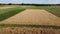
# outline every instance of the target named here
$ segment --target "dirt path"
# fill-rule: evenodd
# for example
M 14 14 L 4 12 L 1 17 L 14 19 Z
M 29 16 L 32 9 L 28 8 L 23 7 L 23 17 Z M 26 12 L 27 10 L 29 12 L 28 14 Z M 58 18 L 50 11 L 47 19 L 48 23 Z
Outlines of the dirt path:
M 60 25 L 60 18 L 59 18 L 45 10 L 33 9 L 28 9 L 20 13 L 15 15 L 15 16 L 9 18 L 1 22 L 1 23 L 8 24 L 27 24 L 40 25 Z
M 3 6 L 5 7 L 0 7 L 0 9 L 6 9 L 16 7 L 14 6 Z

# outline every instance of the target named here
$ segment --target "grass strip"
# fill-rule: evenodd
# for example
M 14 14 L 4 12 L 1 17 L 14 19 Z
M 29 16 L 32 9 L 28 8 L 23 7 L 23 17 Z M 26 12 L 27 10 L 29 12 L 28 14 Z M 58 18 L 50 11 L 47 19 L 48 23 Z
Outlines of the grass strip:
M 2 21 L 8 18 L 17 14 L 18 13 L 22 12 L 24 9 L 15 8 L 10 10 L 9 11 L 2 14 L 0 14 L 0 21 Z
M 0 24 L 0 28 L 3 27 L 26 27 L 37 28 L 49 28 L 56 29 L 60 29 L 60 26 L 56 26 L 48 25 L 30 25 L 18 24 Z

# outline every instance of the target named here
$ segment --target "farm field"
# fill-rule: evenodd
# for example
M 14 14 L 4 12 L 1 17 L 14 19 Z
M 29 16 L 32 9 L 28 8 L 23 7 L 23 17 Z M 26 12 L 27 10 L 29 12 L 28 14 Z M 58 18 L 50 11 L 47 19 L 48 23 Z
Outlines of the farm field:
M 13 13 L 16 12 L 16 10 L 25 10 L 25 9 L 45 9 L 45 10 L 48 10 L 51 13 L 57 16 L 57 17 L 60 17 L 60 6 L 9 6 L 9 5 L 8 6 L 0 6 L 1 8 L 0 8 L 0 21 L 1 21 L 7 18 L 9 18 L 5 14 L 7 14 L 8 12 L 9 16 L 11 16 L 9 13 L 9 12 L 13 12 Z M 10 9 L 5 9 L 6 7 Z M 2 9 L 4 7 L 4 9 Z M 10 8 L 12 8 L 11 10 Z M 18 13 L 19 11 L 17 11 Z M 15 9 L 17 9 L 15 10 Z M 2 15 L 4 15 L 2 16 Z
M 8 8 L 4 7 L 3 9 L 0 9 L 0 21 L 1 21 L 10 17 L 24 10 L 25 9 L 20 8 L 22 9 L 15 7 L 6 7 Z
M 5 22 L 3 21 L 7 20 L 17 14 L 27 9 L 33 9 L 46 10 L 48 12 L 49 12 L 55 16 L 56 18 L 53 17 L 52 19 L 48 18 L 52 21 L 55 21 L 54 23 L 51 24 L 54 24 L 55 23 L 56 26 L 56 24 L 60 24 L 60 23 L 57 23 L 56 22 L 59 22 L 60 20 L 60 9 L 59 11 L 60 7 L 60 6 L 16 6 L 18 5 L 14 6 L 15 5 L 9 6 L 10 5 L 6 6 L 2 6 L 6 9 L 0 9 L 0 20 L 1 24 L 5 24 L 1 22 Z M 49 16 L 46 18 L 50 17 L 52 16 Z M 44 19 L 43 16 L 42 18 Z M 1 5 L 0 7 L 2 7 Z M 9 8 L 6 8 L 7 7 Z M 13 20 L 14 20 L 14 19 L 13 18 Z M 54 19 L 55 19 L 56 20 L 54 20 Z M 11 21 L 12 21 L 12 20 L 11 19 Z M 50 21 L 49 22 L 50 24 Z M 8 22 L 7 21 L 7 23 L 8 23 Z M 9 21 L 9 23 L 10 23 L 10 22 Z M 45 21 L 45 23 L 46 23 L 46 22 Z M 34 23 L 33 22 L 33 24 L 34 24 Z M 47 24 L 48 24 L 48 23 L 47 22 Z
M 34 25 L 55 25 L 59 26 L 60 24 L 60 19 L 54 15 L 45 10 L 40 9 L 42 10 L 38 9 L 27 9 L 22 12 L 17 14 L 16 15 L 9 18 L 1 22 L 1 23 L 8 24 L 24 24 L 28 25 L 26 24 L 31 25 L 29 24 Z
M 5 28 L 0 28 L 0 34 L 60 34 L 60 29 L 55 30 L 57 29 L 53 29 L 41 28 L 29 28 L 23 27 L 25 28 L 14 27 L 16 28 L 12 27 L 11 28 L 9 27 Z
M 0 34 L 29 34 L 27 33 L 32 34 L 59 34 L 60 32 L 60 6 L 19 6 L 15 5 L 17 6 L 11 5 L 13 6 L 9 5 L 11 6 L 0 6 Z
M 60 6 L 22 6 L 22 8 L 29 9 L 42 9 L 46 10 L 55 15 L 59 17 L 60 17 Z

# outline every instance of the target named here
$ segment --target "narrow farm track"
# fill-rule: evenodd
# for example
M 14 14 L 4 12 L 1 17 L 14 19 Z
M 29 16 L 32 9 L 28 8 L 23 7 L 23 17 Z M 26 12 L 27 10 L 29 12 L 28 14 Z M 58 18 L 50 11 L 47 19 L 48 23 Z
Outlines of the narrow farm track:
M 0 7 L 0 9 L 4 9 L 13 8 L 16 6 L 3 6 L 5 7 Z
M 1 22 L 1 24 L 25 24 L 38 25 L 53 25 L 60 26 L 60 18 L 59 18 L 45 10 L 33 9 L 28 9 L 24 11 L 15 15 L 15 16 L 9 18 Z

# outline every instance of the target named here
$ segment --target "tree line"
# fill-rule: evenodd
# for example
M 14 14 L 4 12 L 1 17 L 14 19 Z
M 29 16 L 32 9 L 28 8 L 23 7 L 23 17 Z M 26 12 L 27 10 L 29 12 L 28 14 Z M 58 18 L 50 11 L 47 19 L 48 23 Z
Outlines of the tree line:
M 11 4 L 13 3 L 5 4 L 1 4 L 0 2 L 0 5 L 26 5 L 37 6 L 60 6 L 60 4 L 23 4 L 25 3 L 19 4 Z

